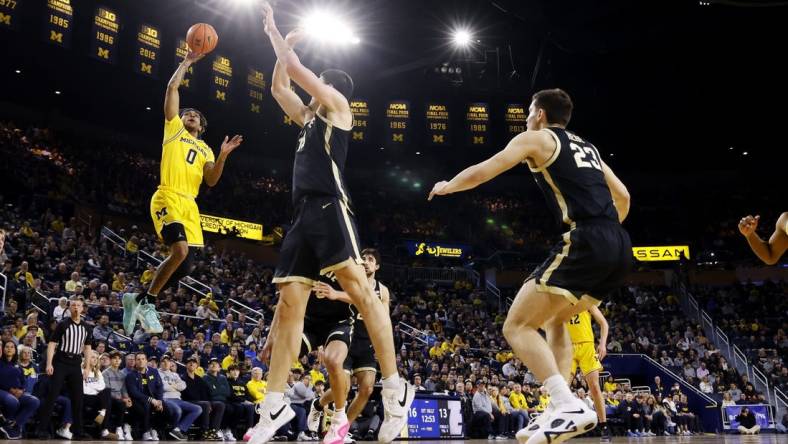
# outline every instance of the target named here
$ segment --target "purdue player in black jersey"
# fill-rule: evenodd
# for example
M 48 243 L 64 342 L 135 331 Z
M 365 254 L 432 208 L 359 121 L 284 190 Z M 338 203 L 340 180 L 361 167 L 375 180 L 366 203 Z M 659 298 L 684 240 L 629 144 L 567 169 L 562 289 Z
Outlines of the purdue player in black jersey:
M 349 354 L 346 350 L 343 367 L 347 375 L 357 377 L 358 389 L 356 395 L 349 407 L 347 413 L 348 420 L 350 424 L 359 416 L 373 392 L 377 370 L 377 365 L 373 347 L 362 315 L 351 305 L 351 309 L 354 313 L 354 320 L 352 338 Z M 376 273 L 380 268 L 380 254 L 376 249 L 366 248 L 362 252 L 367 279 L 388 312 L 390 301 L 390 293 L 388 288 L 375 278 Z M 335 386 L 332 381 L 332 387 L 319 399 L 313 401 L 308 420 L 311 431 L 316 431 L 320 416 L 320 412 L 332 401 L 336 403 L 338 398 L 346 402 L 347 392 L 342 395 L 342 388 Z M 316 294 L 328 299 L 352 303 L 347 294 L 321 282 L 316 287 Z M 349 381 L 347 381 L 345 390 L 349 389 Z
M 521 163 L 527 163 L 557 220 L 567 229 L 544 264 L 537 268 L 523 285 L 509 311 L 503 329 L 504 335 L 516 354 L 545 386 L 551 395 L 551 404 L 546 412 L 517 434 L 518 441 L 533 444 L 558 443 L 595 428 L 598 416 L 591 409 L 572 395 L 564 376 L 571 370 L 572 346 L 565 324 L 574 315 L 600 303 L 610 292 L 621 285 L 632 264 L 631 242 L 627 233 L 621 226 L 629 211 L 630 198 L 626 187 L 603 161 L 595 146 L 566 129 L 574 106 L 567 93 L 559 89 L 538 91 L 532 98 L 527 121 L 527 131 L 514 137 L 504 149 L 486 161 L 468 168 L 449 181 L 436 183 L 429 196 L 444 195 L 474 188 Z M 546 342 L 539 333 L 538 329 L 546 330 Z
M 415 392 L 397 373 L 391 320 L 370 286 L 363 271 L 351 201 L 342 178 L 353 119 L 349 102 L 354 87 L 351 77 L 340 70 L 326 70 L 319 77 L 302 65 L 293 48 L 304 34 L 298 29 L 290 32 L 285 40 L 277 29 L 271 5 L 264 3 L 265 29 L 277 58 L 272 79 L 272 95 L 287 115 L 302 128 L 296 148 L 293 173 L 293 191 L 294 216 L 293 223 L 284 240 L 273 282 L 278 285 L 280 297 L 264 351 L 271 353 L 267 395 L 261 409 L 261 418 L 250 441 L 251 444 L 263 444 L 271 439 L 276 430 L 293 418 L 294 413 L 283 399 L 289 364 L 294 361 L 299 350 L 305 310 L 312 287 L 320 276 L 332 272 L 369 324 L 369 334 L 378 356 L 383 378 L 382 396 L 385 414 L 379 434 L 380 441 L 390 442 L 398 436 L 407 422 L 407 417 Z M 324 440 L 325 444 L 341 444 L 349 427 L 345 412 L 337 410 Z M 313 97 L 307 106 L 290 88 L 291 79 Z

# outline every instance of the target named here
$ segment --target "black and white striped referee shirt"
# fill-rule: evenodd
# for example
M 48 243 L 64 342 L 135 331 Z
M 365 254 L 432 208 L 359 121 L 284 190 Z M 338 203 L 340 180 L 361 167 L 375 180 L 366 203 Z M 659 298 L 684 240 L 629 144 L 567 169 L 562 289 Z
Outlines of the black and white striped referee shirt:
M 50 341 L 51 342 L 58 342 L 57 351 L 72 355 L 81 355 L 85 344 L 88 343 L 89 333 L 83 322 L 78 324 L 73 322 L 72 318 L 66 318 L 58 324 Z

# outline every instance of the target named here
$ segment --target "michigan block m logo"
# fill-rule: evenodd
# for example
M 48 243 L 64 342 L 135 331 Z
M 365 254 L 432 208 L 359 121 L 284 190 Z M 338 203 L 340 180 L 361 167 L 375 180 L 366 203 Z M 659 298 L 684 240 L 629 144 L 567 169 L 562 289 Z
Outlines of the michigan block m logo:
M 155 214 L 157 218 L 157 219 L 161 220 L 160 219 L 168 214 L 167 212 L 167 208 L 165 207 L 160 210 L 161 211 L 156 211 Z
M 60 33 L 53 30 L 50 30 L 50 39 L 51 41 L 55 41 L 61 43 L 63 43 L 63 33 Z
M 364 138 L 364 133 L 359 131 L 355 131 L 353 132 L 352 133 L 352 140 L 363 140 Z
M 109 49 L 105 49 L 100 47 L 98 49 L 98 57 L 105 58 L 103 59 L 108 59 L 109 57 Z
M 400 134 L 402 133 L 398 134 L 392 134 L 392 141 L 397 142 L 404 142 L 404 134 Z
M 144 73 L 151 74 L 152 74 L 152 66 L 151 64 L 147 64 L 143 62 L 141 62 L 141 64 L 140 71 Z
M 433 143 L 444 143 L 444 135 L 433 135 L 432 138 Z
M 10 26 L 11 24 L 11 15 L 7 15 L 2 13 L 0 13 L 0 24 L 2 24 Z

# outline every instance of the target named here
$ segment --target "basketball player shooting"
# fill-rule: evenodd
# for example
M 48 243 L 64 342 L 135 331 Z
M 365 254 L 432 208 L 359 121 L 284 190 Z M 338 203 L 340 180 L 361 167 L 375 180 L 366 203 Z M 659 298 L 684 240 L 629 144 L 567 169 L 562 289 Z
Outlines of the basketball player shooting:
M 594 145 L 565 129 L 571 117 L 573 105 L 569 95 L 560 89 L 539 91 L 533 96 L 527 120 L 527 131 L 515 136 L 503 150 L 487 160 L 464 170 L 451 180 L 436 183 L 427 199 L 475 188 L 519 164 L 527 162 L 555 217 L 567 229 L 544 264 L 537 268 L 520 289 L 508 313 L 503 329 L 504 336 L 516 354 L 545 386 L 551 395 L 551 403 L 543 414 L 517 433 L 518 442 L 530 444 L 556 444 L 593 429 L 597 423 L 597 414 L 572 394 L 565 378 L 572 361 L 572 345 L 565 323 L 573 316 L 599 304 L 606 295 L 621 285 L 632 264 L 631 241 L 621 224 L 628 214 L 630 200 L 626 187 L 603 161 Z M 539 333 L 539 329 L 546 331 L 546 342 Z
M 775 230 L 767 242 L 761 239 L 756 232 L 760 216 L 754 216 L 749 215 L 741 219 L 738 226 L 740 232 L 746 239 L 753 252 L 766 264 L 773 265 L 777 263 L 788 248 L 788 212 L 784 212 L 778 219 Z
M 390 442 L 399 436 L 407 421 L 407 415 L 415 394 L 411 386 L 399 378 L 396 365 L 391 321 L 384 306 L 371 287 L 363 268 L 354 216 L 343 176 L 353 118 L 349 105 L 354 83 L 347 73 L 335 69 L 324 71 L 319 77 L 302 65 L 293 48 L 304 34 L 296 29 L 283 38 L 276 26 L 271 5 L 264 3 L 265 29 L 277 58 L 272 80 L 272 94 L 285 113 L 302 128 L 295 154 L 293 177 L 293 191 L 294 221 L 283 242 L 279 263 L 272 281 L 278 285 L 280 296 L 265 348 L 271 351 L 267 394 L 260 411 L 260 419 L 250 440 L 250 444 L 262 444 L 270 440 L 277 429 L 291 420 L 295 414 L 283 398 L 288 371 L 300 348 L 306 307 L 309 294 L 321 275 L 333 274 L 364 318 L 381 367 L 383 389 L 382 394 L 385 416 L 379 432 L 379 441 Z M 344 411 L 337 411 L 342 421 L 332 421 L 333 432 L 327 435 L 326 444 L 341 444 L 350 426 Z M 290 88 L 291 79 L 313 97 L 307 106 Z
M 242 143 L 243 137 L 237 134 L 231 139 L 225 136 L 219 156 L 215 158 L 212 149 L 201 139 L 207 127 L 207 120 L 201 112 L 192 108 L 180 109 L 179 87 L 189 67 L 205 55 L 189 51 L 172 76 L 167 86 L 164 103 L 164 129 L 160 175 L 160 184 L 151 199 L 150 210 L 155 230 L 160 240 L 169 246 L 170 254 L 158 267 L 147 292 L 123 294 L 123 322 L 125 333 L 131 335 L 138 319 L 144 331 L 150 334 L 157 334 L 163 331 L 154 303 L 157 296 L 161 290 L 175 284 L 191 271 L 193 249 L 202 248 L 204 244 L 196 198 L 202 181 L 211 187 L 217 184 L 222 174 L 227 157 Z

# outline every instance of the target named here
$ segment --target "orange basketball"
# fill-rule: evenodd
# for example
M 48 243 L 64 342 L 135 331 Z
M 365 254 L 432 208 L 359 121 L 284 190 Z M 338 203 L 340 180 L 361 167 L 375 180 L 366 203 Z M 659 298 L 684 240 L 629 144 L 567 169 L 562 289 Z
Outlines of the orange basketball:
M 191 51 L 192 51 L 198 54 L 208 54 L 215 48 L 218 42 L 218 36 L 214 28 L 210 24 L 204 23 L 197 23 L 189 28 L 187 34 L 186 41 Z

